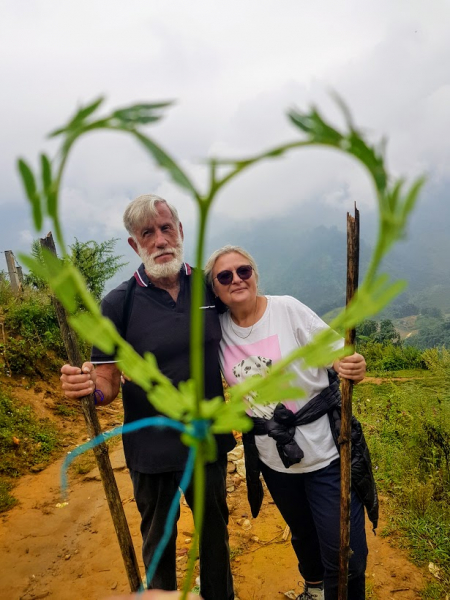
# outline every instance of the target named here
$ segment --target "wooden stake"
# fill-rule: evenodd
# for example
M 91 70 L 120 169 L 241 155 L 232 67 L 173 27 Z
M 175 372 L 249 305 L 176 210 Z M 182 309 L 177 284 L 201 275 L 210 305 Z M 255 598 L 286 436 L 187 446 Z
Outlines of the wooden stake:
M 141 578 L 133 544 L 117 485 L 111 464 L 106 444 L 103 443 L 93 449 L 111 515 L 118 540 L 131 591 L 137 591 L 141 585 Z M 61 304 L 56 298 L 52 297 L 66 350 L 71 365 L 81 367 L 82 359 L 75 334 L 69 327 L 65 310 Z M 101 429 L 94 404 L 93 395 L 81 398 L 81 404 L 88 432 L 88 436 L 92 439 L 101 433 Z M 45 238 L 41 238 L 40 242 L 42 246 L 48 249 L 56 255 L 56 250 L 51 231 Z
M 341 417 L 340 448 L 341 480 L 340 509 L 340 546 L 339 567 L 338 600 L 347 600 L 348 586 L 348 565 L 350 553 L 350 517 L 351 495 L 351 426 L 353 381 L 343 378 L 341 385 L 342 407 Z M 346 305 L 351 301 L 358 286 L 359 266 L 359 212 L 355 205 L 355 218 L 347 212 L 347 276 Z M 345 346 L 354 346 L 355 340 L 355 329 L 346 330 L 345 341 Z
M 13 293 L 17 294 L 21 291 L 22 287 L 21 280 L 19 277 L 18 268 L 16 265 L 14 255 L 12 251 L 8 250 L 4 252 L 5 254 L 11 286 Z

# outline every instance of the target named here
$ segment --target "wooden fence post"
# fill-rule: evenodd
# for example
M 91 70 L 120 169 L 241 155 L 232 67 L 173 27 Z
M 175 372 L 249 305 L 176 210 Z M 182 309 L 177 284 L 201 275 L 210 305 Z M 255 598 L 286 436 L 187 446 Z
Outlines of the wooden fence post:
M 350 518 L 351 496 L 351 427 L 353 382 L 342 377 L 341 390 L 342 401 L 340 442 L 341 483 L 340 508 L 340 544 L 339 567 L 338 600 L 347 600 L 348 590 L 348 565 L 350 553 Z M 355 205 L 355 218 L 347 212 L 347 274 L 346 305 L 351 301 L 358 286 L 359 268 L 359 212 Z M 355 329 L 345 331 L 345 346 L 354 346 L 356 334 Z
M 14 255 L 12 251 L 8 250 L 4 252 L 7 264 L 9 276 L 10 277 L 11 287 L 14 293 L 17 294 L 21 291 L 22 287 L 21 280 L 19 277 L 18 268 L 16 267 Z
M 133 544 L 117 485 L 111 464 L 106 444 L 103 443 L 93 449 L 118 540 L 130 586 L 131 591 L 137 591 L 141 585 L 141 578 Z M 52 297 L 70 365 L 82 367 L 82 359 L 75 334 L 69 327 L 65 310 L 61 304 L 56 298 Z M 81 404 L 87 427 L 89 437 L 92 439 L 101 433 L 101 429 L 94 404 L 93 395 L 89 395 L 81 399 Z M 45 237 L 40 240 L 41 245 L 56 254 L 56 249 L 51 232 Z

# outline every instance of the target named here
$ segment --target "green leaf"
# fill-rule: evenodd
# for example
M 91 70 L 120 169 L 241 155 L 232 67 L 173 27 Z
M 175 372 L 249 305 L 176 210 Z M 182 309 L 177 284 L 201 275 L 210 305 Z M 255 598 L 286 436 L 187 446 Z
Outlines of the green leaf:
M 117 359 L 120 363 L 120 368 L 125 374 L 129 378 L 147 392 L 152 388 L 152 377 L 153 377 L 156 365 L 156 361 L 151 361 L 146 355 L 143 359 L 128 343 L 121 339 L 117 349 Z
M 208 420 L 212 419 L 217 411 L 224 402 L 223 398 L 219 397 L 209 400 L 205 400 L 200 402 L 200 412 L 201 418 Z
M 420 177 L 413 183 L 404 201 L 403 212 L 403 218 L 405 219 L 413 210 L 418 199 L 419 194 L 421 191 L 426 181 L 426 177 Z
M 47 199 L 47 213 L 50 218 L 55 219 L 57 215 L 56 195 L 54 191 L 53 181 L 52 180 L 51 163 L 49 159 L 46 154 L 42 153 L 40 159 L 41 157 L 41 168 L 43 187 L 43 191 Z
M 40 196 L 37 190 L 35 178 L 31 169 L 23 159 L 19 159 L 17 164 L 19 171 L 26 193 L 28 199 L 32 206 L 32 210 L 34 225 L 37 231 L 41 230 L 43 220 L 42 213 Z
M 94 100 L 93 102 L 82 108 L 76 113 L 71 122 L 79 122 L 84 120 L 96 111 L 99 106 L 104 102 L 105 98 L 101 96 Z
M 163 115 L 157 112 L 162 109 L 174 104 L 170 101 L 165 102 L 137 104 L 114 111 L 109 118 L 113 121 L 117 120 L 119 125 L 134 126 L 138 124 L 146 124 L 160 120 Z
M 246 432 L 252 429 L 253 423 L 249 416 L 245 413 L 246 407 L 243 401 L 239 402 L 228 402 L 221 405 L 214 416 L 214 421 L 211 427 L 211 431 L 214 433 L 226 433 L 234 430 Z
M 349 128 L 348 133 L 343 133 L 339 131 L 325 121 L 316 109 L 313 108 L 309 113 L 303 113 L 297 110 L 292 110 L 288 111 L 288 116 L 292 123 L 306 134 L 310 144 L 318 144 L 331 146 L 353 156 L 363 163 L 370 172 L 377 188 L 381 193 L 386 189 L 387 183 L 387 175 L 384 166 L 383 158 L 374 146 L 368 145 L 362 136 L 354 127 L 351 120 L 350 114 L 346 106 L 339 99 L 338 104 L 343 112 L 344 116 Z
M 152 155 L 155 160 L 160 166 L 168 171 L 175 183 L 176 183 L 191 193 L 196 197 L 198 196 L 197 191 L 189 179 L 182 170 L 166 152 L 149 138 L 137 131 L 130 132 L 137 138 Z
M 180 388 L 178 391 L 167 379 L 167 385 L 156 385 L 148 395 L 149 400 L 158 411 L 180 421 L 186 422 L 191 421 L 195 413 L 195 383 L 191 380 L 180 383 Z
M 90 104 L 85 107 L 80 108 L 65 126 L 59 128 L 51 132 L 48 136 L 50 138 L 79 129 L 83 122 L 104 102 L 104 97 L 99 97 Z
M 114 354 L 118 335 L 113 323 L 109 319 L 85 312 L 81 312 L 76 315 L 69 317 L 69 322 L 72 328 L 81 336 L 86 340 L 97 347 L 103 352 L 107 354 Z
M 48 271 L 44 263 L 36 259 L 31 256 L 25 254 L 19 253 L 18 256 L 20 262 L 31 271 L 38 277 L 42 279 L 48 283 Z

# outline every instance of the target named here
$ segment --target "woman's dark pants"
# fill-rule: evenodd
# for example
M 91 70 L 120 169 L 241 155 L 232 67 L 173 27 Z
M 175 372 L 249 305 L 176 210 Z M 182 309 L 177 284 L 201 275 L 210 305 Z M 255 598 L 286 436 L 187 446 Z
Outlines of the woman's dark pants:
M 313 582 L 324 581 L 325 600 L 336 600 L 338 587 L 340 531 L 340 462 L 338 458 L 327 467 L 310 473 L 300 474 L 288 474 L 277 472 L 261 463 L 261 471 L 274 501 L 291 530 L 292 536 L 292 545 L 299 561 L 299 570 L 305 581 Z M 350 545 L 352 552 L 349 563 L 348 600 L 363 600 L 365 596 L 365 572 L 368 549 L 366 541 L 364 519 L 364 508 L 356 494 L 352 491 Z
M 226 457 L 207 465 L 206 469 L 204 525 L 200 546 L 200 571 L 201 595 L 206 600 L 234 600 L 234 595 L 229 555 L 228 532 L 227 527 L 229 515 L 226 500 Z M 130 470 L 136 503 L 141 515 L 141 530 L 143 541 L 143 554 L 144 564 L 147 571 L 157 545 L 162 536 L 169 508 L 180 483 L 182 472 L 172 472 L 157 474 L 146 474 Z M 149 584 L 149 588 L 168 590 L 177 590 L 176 569 L 176 542 L 177 530 L 176 526 L 152 580 Z M 193 485 L 186 490 L 185 498 L 189 506 L 193 510 Z

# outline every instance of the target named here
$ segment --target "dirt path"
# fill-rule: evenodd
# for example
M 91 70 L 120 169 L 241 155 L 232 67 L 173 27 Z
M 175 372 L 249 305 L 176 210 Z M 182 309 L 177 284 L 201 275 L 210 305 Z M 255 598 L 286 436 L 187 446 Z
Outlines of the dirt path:
M 59 492 L 60 460 L 40 473 L 24 477 L 15 489 L 15 494 L 21 504 L 0 517 L 0 599 L 5 600 L 36 600 L 45 598 L 61 600 L 100 600 L 117 593 L 127 591 L 127 582 L 103 491 L 95 469 L 86 476 L 72 479 L 68 506 L 62 509 L 56 506 L 61 500 Z M 255 520 L 251 519 L 246 499 L 245 483 L 241 484 L 229 493 L 230 517 L 230 537 L 236 593 L 240 600 L 267 600 L 282 599 L 289 590 L 300 592 L 299 577 L 293 552 L 288 541 L 283 541 L 282 536 L 285 526 L 267 492 L 261 515 Z M 374 536 L 368 527 L 367 533 L 369 542 L 368 587 L 376 598 L 402 600 L 417 598 L 426 581 L 426 576 L 409 562 L 401 551 L 391 548 L 385 538 Z M 140 559 L 139 517 L 132 495 L 130 479 L 125 467 L 121 447 L 111 453 L 118 483 L 137 553 Z M 182 514 L 179 525 L 178 550 L 179 575 L 182 576 L 186 561 L 186 551 L 192 532 L 192 522 L 189 510 L 182 504 Z

